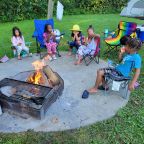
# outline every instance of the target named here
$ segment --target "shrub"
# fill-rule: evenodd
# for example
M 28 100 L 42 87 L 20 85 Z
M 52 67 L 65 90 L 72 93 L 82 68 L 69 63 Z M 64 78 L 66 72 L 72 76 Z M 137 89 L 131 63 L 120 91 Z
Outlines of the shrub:
M 1 9 L 0 18 L 0 22 L 17 21 L 23 20 L 26 19 L 40 18 L 48 16 L 47 15 L 47 8 L 48 0 L 17 0 L 11 1 L 1 0 L 0 3 L 0 11 Z M 128 0 L 61 0 L 61 1 L 64 6 L 64 14 L 67 15 L 78 14 L 97 13 L 115 13 L 120 12 L 122 7 L 124 7 L 126 4 Z M 56 12 L 56 0 L 53 1 L 55 1 L 54 10 L 54 15 Z

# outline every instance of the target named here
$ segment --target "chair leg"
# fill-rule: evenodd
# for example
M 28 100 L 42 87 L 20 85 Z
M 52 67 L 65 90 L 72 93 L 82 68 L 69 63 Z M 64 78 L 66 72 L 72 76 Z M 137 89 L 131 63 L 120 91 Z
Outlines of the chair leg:
M 128 87 L 129 81 L 125 81 L 121 84 L 119 92 L 121 94 L 122 98 L 127 99 L 129 98 L 130 92 L 128 89 Z M 111 86 L 110 85 L 113 81 L 114 80 L 107 78 L 109 77 L 105 77 L 106 84 L 105 87 L 105 94 L 103 95 L 107 96 L 107 91 L 106 90 L 107 86 Z M 121 92 L 121 90 L 122 90 L 122 91 Z
M 41 52 L 39 44 L 37 40 L 37 39 L 36 37 L 36 42 L 37 54 L 38 55 L 40 56 L 40 59 L 42 59 Z
M 97 60 L 97 64 L 99 64 L 100 54 L 100 50 L 97 56 L 96 55 Z
M 37 54 L 41 53 L 40 52 L 40 48 L 36 37 L 36 42 Z
M 99 63 L 99 57 L 98 55 L 96 59 L 96 57 L 93 57 L 90 55 L 86 56 L 84 56 L 83 59 L 85 62 L 86 66 L 87 66 L 93 61 L 95 61 L 98 65 Z M 89 61 L 87 62 L 86 58 L 89 58 Z
M 107 89 L 106 91 L 107 87 L 109 87 L 109 84 L 113 81 L 110 79 L 107 78 L 109 77 L 104 77 L 105 81 L 105 85 L 104 89 L 105 87 L 104 94 L 106 97 L 107 95 Z
M 82 60 L 84 60 L 86 66 L 88 66 L 89 65 L 86 60 L 86 55 L 85 57 L 84 55 Z
M 95 61 L 93 57 L 89 55 L 85 57 L 85 62 L 87 67 L 93 60 Z M 86 58 L 89 58 L 89 62 L 86 61 Z
M 58 57 L 62 57 L 61 56 L 59 52 L 58 45 L 56 48 Z
M 104 53 L 104 56 L 108 56 L 108 55 L 112 50 L 113 48 L 109 45 L 107 43 L 108 48 L 107 49 Z
M 121 92 L 122 96 L 124 99 L 128 99 L 130 94 L 130 92 L 128 88 L 129 81 L 125 81 L 124 84 L 123 91 Z
M 114 52 L 117 52 L 118 51 L 118 47 L 121 45 L 112 46 L 107 44 L 108 48 L 104 53 L 104 56 L 108 56 L 107 57 Z

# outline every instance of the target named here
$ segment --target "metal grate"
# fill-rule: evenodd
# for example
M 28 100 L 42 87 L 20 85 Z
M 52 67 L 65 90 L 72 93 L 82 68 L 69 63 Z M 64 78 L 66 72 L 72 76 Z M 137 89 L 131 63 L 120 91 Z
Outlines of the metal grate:
M 52 89 L 52 88 L 44 86 L 32 84 L 30 83 L 16 80 L 12 79 L 7 78 L 3 79 L 0 83 L 0 87 L 9 86 L 11 86 L 15 91 L 15 93 L 10 97 L 15 98 L 29 103 L 33 102 L 37 104 L 42 104 L 42 103 L 44 99 Z

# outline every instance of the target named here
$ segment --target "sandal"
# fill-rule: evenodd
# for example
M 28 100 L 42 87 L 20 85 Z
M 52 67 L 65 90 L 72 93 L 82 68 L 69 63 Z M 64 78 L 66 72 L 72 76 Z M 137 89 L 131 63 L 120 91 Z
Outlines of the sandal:
M 84 99 L 87 99 L 89 96 L 89 92 L 86 90 L 85 90 L 82 95 L 83 100 Z
M 100 90 L 104 90 L 108 91 L 109 89 L 109 88 L 108 86 L 105 90 L 105 87 L 102 85 L 97 88 Z

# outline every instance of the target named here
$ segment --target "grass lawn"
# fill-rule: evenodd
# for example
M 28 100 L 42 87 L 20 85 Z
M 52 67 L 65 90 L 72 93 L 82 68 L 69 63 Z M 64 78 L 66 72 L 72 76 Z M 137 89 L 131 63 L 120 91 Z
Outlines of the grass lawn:
M 122 109 L 112 118 L 108 120 L 101 122 L 82 128 L 75 130 L 61 132 L 51 133 L 41 132 L 37 133 L 30 130 L 31 131 L 15 134 L 6 134 L 0 133 L 0 144 L 144 144 L 144 85 L 144 68 L 143 66 L 140 78 L 141 86 L 139 89 L 132 92 L 130 99 L 126 107 Z M 63 50 L 67 50 L 66 42 L 70 37 L 70 33 L 69 29 L 71 28 L 73 24 L 79 24 L 85 35 L 88 25 L 92 24 L 95 28 L 95 32 L 102 34 L 105 28 L 113 30 L 117 27 L 118 23 L 120 20 L 136 22 L 139 24 L 143 24 L 144 21 L 131 18 L 125 18 L 115 14 L 109 14 L 107 15 L 85 15 L 69 16 L 65 16 L 61 22 L 55 20 L 55 28 L 58 28 L 66 33 L 62 41 L 60 49 Z M 13 23 L 6 23 L 0 24 L 0 31 L 1 35 L 0 40 L 0 57 L 6 52 L 8 56 L 12 56 L 12 53 L 10 49 L 11 44 L 10 40 L 11 36 L 11 30 L 13 26 L 18 26 L 22 31 L 26 41 L 33 41 L 31 49 L 32 52 L 36 52 L 36 48 L 34 38 L 33 40 L 31 36 L 34 30 L 33 20 L 25 20 L 25 21 Z M 106 48 L 105 44 L 102 39 L 102 52 Z M 144 53 L 143 48 L 140 52 L 143 59 L 144 57 Z

